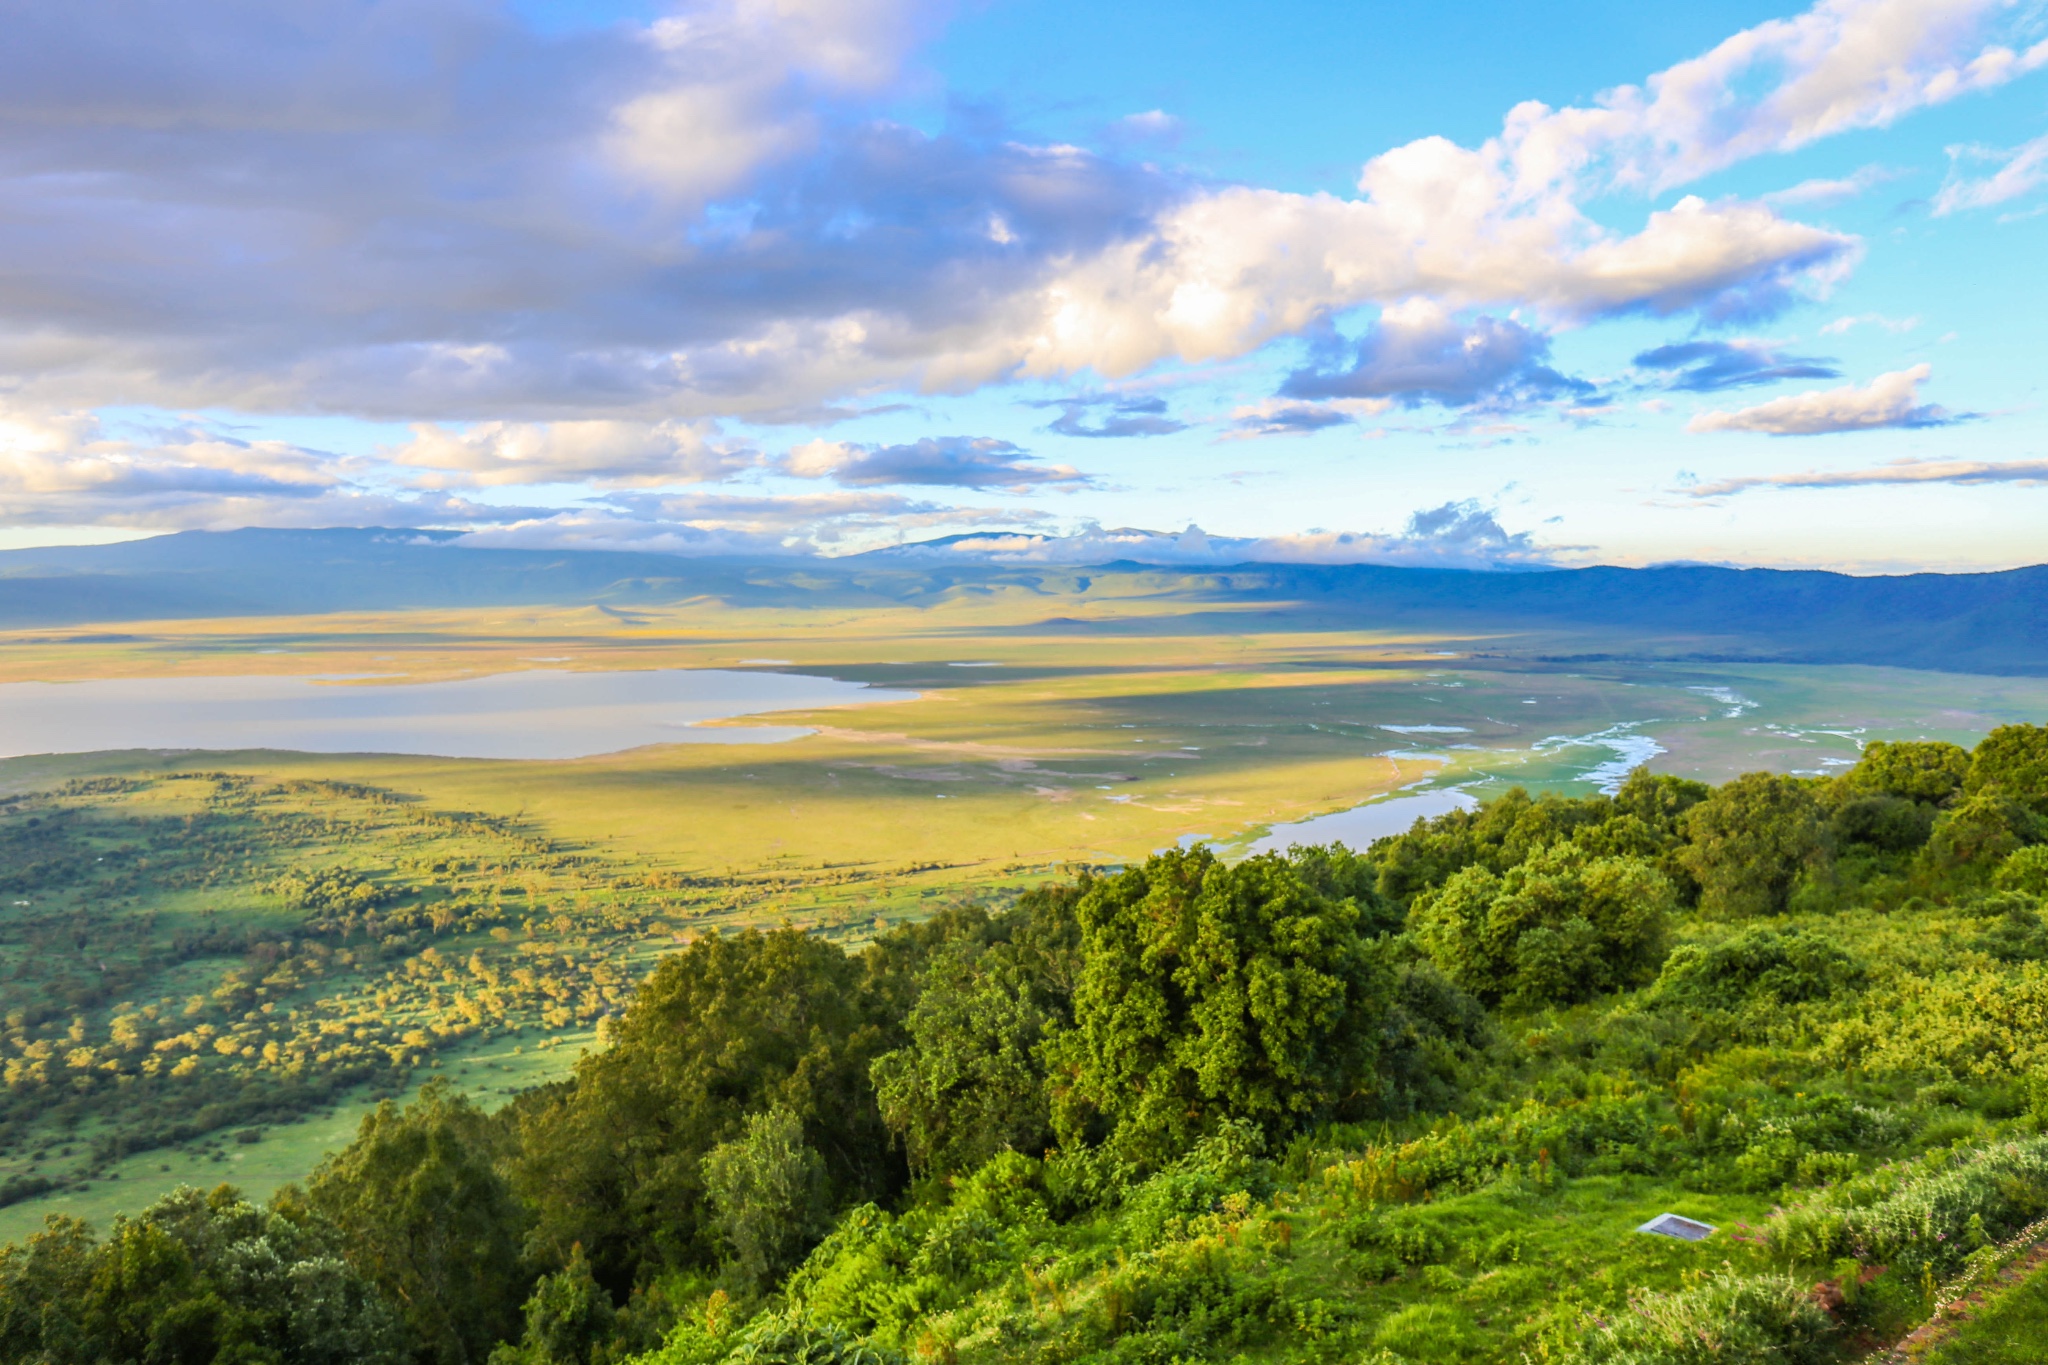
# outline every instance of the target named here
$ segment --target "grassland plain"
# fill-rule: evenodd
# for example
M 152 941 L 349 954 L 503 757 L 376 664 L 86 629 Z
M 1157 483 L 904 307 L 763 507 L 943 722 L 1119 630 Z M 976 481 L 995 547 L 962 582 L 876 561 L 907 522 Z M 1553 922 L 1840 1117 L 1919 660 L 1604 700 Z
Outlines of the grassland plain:
M 1010 586 L 892 608 L 834 604 L 739 609 L 709 598 L 667 607 L 504 609 L 151 623 L 0 638 L 0 681 L 263 672 L 375 675 L 374 686 L 533 668 L 773 667 L 918 689 L 918 702 L 778 716 L 814 733 L 779 745 L 670 745 L 559 763 L 265 752 L 51 755 L 0 762 L 1 828 L 72 851 L 31 872 L 0 911 L 0 956 L 11 1028 L 65 1081 L 64 1102 L 13 1107 L 0 1160 L 0 1240 L 21 1237 L 53 1209 L 107 1216 L 178 1182 L 230 1172 L 254 1194 L 304 1172 L 373 1099 L 443 1073 L 489 1101 L 561 1073 L 657 956 L 696 933 L 791 920 L 849 944 L 960 897 L 1002 898 L 1066 865 L 1120 863 L 1193 836 L 1228 843 L 1419 784 L 1588 790 L 1587 771 L 1661 749 L 1657 767 L 1716 780 L 1753 767 L 1823 773 L 1851 762 L 1860 739 L 1921 736 L 1970 742 L 1997 723 L 2048 716 L 2048 682 L 1867 668 L 1601 659 L 1618 641 L 1585 635 L 1336 630 L 1271 608 L 1166 593 L 1137 572 L 1066 594 Z M 137 1104 L 186 1062 L 217 1081 L 204 1104 Z M 365 900 L 337 912 L 322 896 Z

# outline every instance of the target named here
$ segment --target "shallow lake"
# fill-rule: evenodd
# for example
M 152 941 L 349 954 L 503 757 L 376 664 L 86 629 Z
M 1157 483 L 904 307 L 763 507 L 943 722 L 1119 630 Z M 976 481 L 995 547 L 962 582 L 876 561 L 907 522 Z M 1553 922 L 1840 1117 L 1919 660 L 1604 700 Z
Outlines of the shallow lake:
M 1472 809 L 1480 803 L 1462 790 L 1446 788 L 1392 797 L 1296 823 L 1273 825 L 1267 835 L 1247 847 L 1245 856 L 1269 852 L 1284 852 L 1293 845 L 1313 846 L 1341 842 L 1355 851 L 1364 851 L 1375 839 L 1406 832 L 1416 819 L 1435 817 L 1456 809 Z
M 398 753 L 465 758 L 556 759 L 583 757 L 658 743 L 759 743 L 791 739 L 808 732 L 791 726 L 693 728 L 701 723 L 770 712 L 911 700 L 917 693 L 822 678 L 769 672 L 670 669 L 599 672 L 532 670 L 459 680 L 419 683 L 255 675 L 0 684 L 0 757 L 129 749 L 232 750 L 263 748 L 328 753 Z

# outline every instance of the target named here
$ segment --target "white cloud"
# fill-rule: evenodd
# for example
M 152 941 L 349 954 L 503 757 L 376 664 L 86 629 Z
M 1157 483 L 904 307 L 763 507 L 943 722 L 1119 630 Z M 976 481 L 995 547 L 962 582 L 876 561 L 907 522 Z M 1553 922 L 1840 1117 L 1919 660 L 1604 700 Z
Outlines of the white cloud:
M 1829 390 L 1814 390 L 1731 412 L 1716 411 L 1702 412 L 1691 419 L 1686 430 L 1697 433 L 1741 431 L 1780 436 L 1802 436 L 1901 427 L 1921 427 L 1945 425 L 1964 418 L 1937 406 L 1919 404 L 1917 387 L 1931 376 L 1931 366 L 1924 363 L 1907 370 L 1881 374 L 1862 387 L 1846 386 Z
M 817 97 L 874 94 L 889 88 L 910 50 L 935 27 L 945 7 L 908 0 L 731 0 L 727 3 L 698 3 L 649 25 L 644 40 L 659 57 L 654 87 L 630 96 L 614 110 L 610 150 L 624 165 L 675 197 L 697 202 L 737 187 L 763 165 L 815 149 L 822 129 Z
M 1901 173 L 1881 166 L 1873 165 L 1861 168 L 1848 177 L 1809 179 L 1782 190 L 1761 195 L 1761 202 L 1776 205 L 1828 204 L 1859 196 L 1875 186 L 1897 178 Z
M 1737 477 L 1687 486 L 1683 491 L 1692 498 L 1715 498 L 1764 487 L 1822 489 L 1882 485 L 1952 484 L 1957 485 L 2005 484 L 2036 485 L 2048 483 L 2048 459 L 1995 462 L 1915 459 L 1908 458 L 1862 469 Z
M 1088 479 L 1072 466 L 1044 464 L 1015 444 L 998 438 L 926 437 L 913 442 L 879 446 L 820 440 L 794 447 L 782 462 L 783 471 L 802 478 L 830 478 L 844 486 L 861 487 L 896 485 L 941 486 L 977 489 L 1000 488 L 1019 493 L 1035 486 L 1081 484 Z
M 2048 134 L 2013 149 L 2000 151 L 1976 147 L 1950 148 L 1951 159 L 1958 165 L 1965 161 L 2000 161 L 1999 167 L 1991 176 L 1974 178 L 1953 174 L 1937 195 L 1933 211 L 1936 216 L 1945 216 L 1961 210 L 1995 206 L 2029 192 L 2048 180 Z
M 336 411 L 415 422 L 815 416 L 844 396 L 901 388 L 957 390 L 1006 379 L 1240 356 L 1347 309 L 1427 299 L 1449 310 L 1525 308 L 1532 329 L 1631 311 L 1741 317 L 1825 287 L 1857 251 L 1850 237 L 1783 219 L 1766 204 L 1686 200 L 1614 232 L 1584 211 L 1594 197 L 1655 189 L 2001 83 L 2048 56 L 1995 41 L 2007 10 L 1992 0 L 1829 0 L 1577 109 L 1519 105 L 1477 149 L 1430 137 L 1371 158 L 1352 198 L 1188 183 L 1079 148 L 927 135 L 877 116 L 901 89 L 909 56 L 946 12 L 925 0 L 699 0 L 643 29 L 625 23 L 558 42 L 523 31 L 509 13 L 454 0 L 302 8 L 202 5 L 160 9 L 110 3 L 31 7 L 0 54 L 0 377 L 23 402 Z
M 353 485 L 344 479 L 333 456 L 277 441 L 247 441 L 220 427 L 191 422 L 160 430 L 115 431 L 94 414 L 38 412 L 0 408 L 0 526 L 100 525 L 142 528 L 227 529 L 239 526 L 428 525 L 481 520 L 513 514 L 441 497 L 399 498 Z
M 428 471 L 410 480 L 414 486 L 433 489 L 589 482 L 602 486 L 644 486 L 715 481 L 760 463 L 759 454 L 743 444 L 719 442 L 717 425 L 708 421 L 647 423 L 607 420 L 544 423 L 483 422 L 457 432 L 432 424 L 415 425 L 412 440 L 382 453 L 393 464 Z
M 1817 329 L 1824 335 L 1843 335 L 1858 326 L 1873 326 L 1895 335 L 1913 331 L 1922 321 L 1917 315 L 1901 319 L 1892 319 L 1876 313 L 1840 316 Z
M 988 561 L 998 563 L 1098 564 L 1120 559 L 1159 564 L 1306 563 L 1378 563 L 1467 568 L 1535 567 L 1549 564 L 1556 549 L 1538 544 L 1527 532 L 1510 533 L 1500 526 L 1493 510 L 1468 499 L 1414 512 L 1401 533 L 1318 532 L 1276 537 L 1232 537 L 1212 535 L 1193 524 L 1178 533 L 1129 528 L 1107 529 L 1091 524 L 1072 534 L 991 532 L 952 538 L 939 543 L 906 545 L 888 552 L 891 558 Z
M 480 547 L 650 550 L 690 555 L 793 555 L 844 554 L 893 545 L 923 532 L 1009 525 L 1028 526 L 1048 519 L 1040 510 L 950 506 L 880 492 L 836 492 L 800 496 L 620 493 L 576 511 L 533 514 L 463 535 L 459 543 Z
M 1284 397 L 1315 399 L 1338 397 L 1384 399 L 1412 407 L 1428 401 L 1445 406 L 1508 410 L 1556 399 L 1582 399 L 1593 395 L 1594 385 L 1559 373 L 1548 364 L 1549 338 L 1513 319 L 1482 316 L 1463 322 L 1433 300 L 1416 299 L 1384 309 L 1374 326 L 1353 346 L 1341 348 L 1337 366 L 1313 365 L 1290 374 L 1280 389 Z

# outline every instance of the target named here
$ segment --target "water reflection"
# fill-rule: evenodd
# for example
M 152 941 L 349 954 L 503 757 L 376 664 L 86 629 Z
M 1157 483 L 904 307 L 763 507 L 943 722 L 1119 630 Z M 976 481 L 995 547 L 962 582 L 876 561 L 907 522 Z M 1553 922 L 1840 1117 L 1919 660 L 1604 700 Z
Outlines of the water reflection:
M 589 756 L 657 743 L 753 743 L 786 740 L 808 732 L 789 726 L 691 728 L 700 722 L 786 710 L 910 700 L 918 694 L 823 678 L 764 672 L 671 669 L 609 672 L 526 671 L 442 682 L 377 685 L 316 678 L 248 675 L 0 684 L 0 757 L 126 749 L 229 750 L 264 748 L 328 753 L 375 752 L 470 758 L 562 759 Z
M 1453 810 L 1476 808 L 1477 800 L 1459 789 L 1447 788 L 1397 796 L 1300 822 L 1272 826 L 1268 835 L 1252 843 L 1245 851 L 1247 855 L 1269 852 L 1284 852 L 1292 845 L 1323 845 L 1339 841 L 1360 852 L 1378 838 L 1403 833 L 1419 818 L 1432 818 Z

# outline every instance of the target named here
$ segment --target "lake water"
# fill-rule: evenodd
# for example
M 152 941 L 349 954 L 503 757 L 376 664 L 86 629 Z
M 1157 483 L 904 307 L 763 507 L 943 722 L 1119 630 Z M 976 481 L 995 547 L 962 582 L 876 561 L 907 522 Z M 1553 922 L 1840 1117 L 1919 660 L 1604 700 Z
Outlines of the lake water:
M 536 670 L 441 682 L 395 683 L 258 675 L 0 684 L 0 757 L 129 749 L 230 750 L 262 748 L 328 753 L 387 753 L 506 759 L 567 759 L 662 743 L 760 743 L 791 739 L 809 732 L 790 726 L 693 728 L 702 722 L 780 711 L 913 700 L 917 693 L 814 677 L 765 672 L 671 669 L 603 672 Z
M 1461 790 L 1445 788 L 1389 798 L 1296 823 L 1272 826 L 1268 835 L 1251 844 L 1245 854 L 1284 852 L 1292 845 L 1323 845 L 1339 841 L 1356 851 L 1363 851 L 1375 839 L 1406 832 L 1416 819 L 1435 817 L 1456 809 L 1470 809 L 1479 805 L 1476 799 Z

